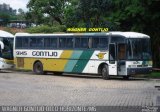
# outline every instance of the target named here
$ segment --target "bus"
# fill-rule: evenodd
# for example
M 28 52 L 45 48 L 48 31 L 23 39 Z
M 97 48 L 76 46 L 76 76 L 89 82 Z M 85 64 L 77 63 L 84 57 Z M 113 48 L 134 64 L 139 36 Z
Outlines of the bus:
M 5 69 L 10 69 L 14 67 L 13 52 L 13 47 L 14 35 L 12 35 L 12 34 L 5 31 L 0 30 L 0 70 Z
M 14 51 L 15 61 L 16 68 L 20 69 L 33 70 L 37 74 L 43 74 L 47 72 L 60 73 L 58 74 L 64 73 L 89 74 L 93 74 L 102 75 L 103 79 L 108 79 L 112 76 L 121 76 L 128 79 L 130 76 L 138 74 L 149 74 L 152 70 L 152 59 L 150 43 L 150 37 L 144 34 L 135 32 L 109 32 L 105 33 L 78 33 L 50 34 L 39 34 L 17 33 L 15 39 Z

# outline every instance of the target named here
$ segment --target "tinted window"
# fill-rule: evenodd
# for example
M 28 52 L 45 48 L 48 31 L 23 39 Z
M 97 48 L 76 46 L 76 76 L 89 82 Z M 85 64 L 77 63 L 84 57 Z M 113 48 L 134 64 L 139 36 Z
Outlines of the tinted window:
M 57 48 L 57 38 L 51 38 L 50 41 L 50 47 L 53 48 Z
M 22 38 L 16 38 L 16 48 L 22 48 Z
M 103 38 L 101 37 L 96 37 L 98 38 L 93 38 L 92 41 L 92 48 L 108 48 L 108 38 L 104 37 Z
M 88 48 L 88 38 L 81 38 L 81 48 Z
M 125 37 L 119 36 L 111 36 L 111 43 L 124 43 L 125 41 Z
M 37 44 L 36 41 L 38 39 L 34 38 L 30 38 L 30 47 L 32 48 L 36 48 L 37 45 L 35 44 Z
M 66 46 L 64 47 L 69 48 L 73 48 L 73 42 L 74 44 L 73 38 L 66 38 Z
M 62 38 L 60 38 L 59 41 L 59 47 L 62 48 L 73 48 L 73 42 L 74 44 L 73 38 L 67 37 L 66 38 L 64 37 Z
M 59 48 L 65 48 L 65 46 L 66 38 L 60 38 L 59 41 Z
M 29 38 L 27 37 L 19 37 L 21 38 L 16 38 L 16 48 L 28 48 L 29 46 Z
M 38 45 L 35 47 L 39 48 L 43 48 L 43 38 L 37 38 L 36 42 L 38 42 L 36 44 Z
M 27 48 L 29 47 L 29 38 L 23 38 L 23 43 L 22 47 Z
M 81 44 L 80 41 L 81 43 L 81 38 L 75 38 L 75 48 L 81 48 Z
M 88 48 L 89 46 L 88 45 L 89 39 L 87 38 L 76 38 L 75 41 L 75 48 Z
M 50 48 L 51 47 L 50 42 L 50 38 L 44 38 L 44 47 L 46 48 Z

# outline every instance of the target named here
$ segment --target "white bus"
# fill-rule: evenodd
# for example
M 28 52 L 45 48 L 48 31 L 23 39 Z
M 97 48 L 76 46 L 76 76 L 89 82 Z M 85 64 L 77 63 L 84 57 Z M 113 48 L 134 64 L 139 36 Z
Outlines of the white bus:
M 152 61 L 150 43 L 150 36 L 141 33 L 131 32 L 109 32 L 107 33 L 86 33 L 74 34 L 70 33 L 62 34 L 25 34 L 17 33 L 15 37 L 14 54 L 15 58 L 15 62 L 16 68 L 22 69 L 33 70 L 37 74 L 43 74 L 49 71 L 59 73 L 76 73 L 80 74 L 82 73 L 97 74 L 101 75 L 105 79 L 109 79 L 110 76 L 121 76 L 127 78 L 132 75 L 141 74 L 149 74 L 152 70 Z
M 13 52 L 13 47 L 14 35 L 11 34 L 5 31 L 0 30 L 0 69 L 9 69 L 14 67 Z

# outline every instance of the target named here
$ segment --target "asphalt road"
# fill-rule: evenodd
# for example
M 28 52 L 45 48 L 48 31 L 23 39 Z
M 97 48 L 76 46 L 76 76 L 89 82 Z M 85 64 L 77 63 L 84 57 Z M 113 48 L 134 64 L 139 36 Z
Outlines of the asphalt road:
M 151 79 L 133 78 L 129 80 L 124 80 L 120 78 L 113 78 L 109 80 L 104 80 L 98 76 L 83 76 L 78 74 L 76 75 L 71 75 L 65 74 L 61 76 L 59 75 L 36 75 L 31 72 L 26 72 L 8 71 L 2 72 L 1 70 L 0 75 L 0 105 L 7 105 L 22 106 L 26 105 L 30 106 L 39 105 L 64 105 L 99 106 L 160 106 L 160 80 L 156 79 Z

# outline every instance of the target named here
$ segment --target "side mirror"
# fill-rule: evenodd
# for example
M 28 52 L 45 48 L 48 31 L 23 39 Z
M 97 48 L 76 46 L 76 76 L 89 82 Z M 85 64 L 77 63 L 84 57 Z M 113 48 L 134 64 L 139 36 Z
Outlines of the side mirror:
M 4 44 L 1 40 L 0 43 L 0 50 L 4 49 Z

